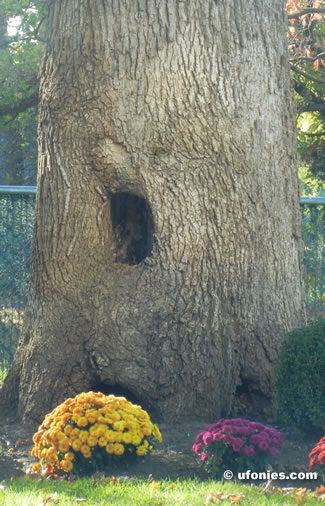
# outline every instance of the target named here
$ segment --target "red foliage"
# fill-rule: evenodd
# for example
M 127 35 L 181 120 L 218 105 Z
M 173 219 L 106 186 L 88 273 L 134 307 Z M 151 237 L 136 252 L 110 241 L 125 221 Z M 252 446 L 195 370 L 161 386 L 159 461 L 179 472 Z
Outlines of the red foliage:
M 290 62 L 295 64 L 303 69 L 308 61 L 312 62 L 313 68 L 316 73 L 319 69 L 320 64 L 324 67 L 323 60 L 317 56 L 323 54 L 323 50 L 318 43 L 313 40 L 313 29 L 316 23 L 323 21 L 323 14 L 318 12 L 308 12 L 312 9 L 320 9 L 320 0 L 307 1 L 300 0 L 289 0 L 284 7 L 288 14 L 289 24 L 287 35 L 289 52 L 290 52 Z M 289 16 L 295 15 L 301 11 L 301 15 L 294 17 Z
M 324 465 L 325 463 L 325 437 L 323 437 L 311 451 L 308 456 L 310 460 L 309 466 L 308 470 L 311 471 L 314 466 L 317 465 Z

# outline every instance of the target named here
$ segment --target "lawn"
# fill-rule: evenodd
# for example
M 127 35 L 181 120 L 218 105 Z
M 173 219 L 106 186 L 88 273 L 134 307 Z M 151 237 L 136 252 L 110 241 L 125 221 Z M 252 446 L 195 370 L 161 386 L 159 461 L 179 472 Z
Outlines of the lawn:
M 224 504 L 257 505 L 318 504 L 325 496 L 315 491 L 314 493 L 302 488 L 290 489 L 275 489 L 271 485 L 265 489 L 265 485 L 257 486 L 252 486 L 236 482 L 202 481 L 193 479 L 172 481 L 167 480 L 153 481 L 152 479 L 144 480 L 125 478 L 104 478 L 100 476 L 96 479 L 80 479 L 73 481 L 53 481 L 22 478 L 3 484 L 0 491 L 0 504 L 31 506 L 53 503 L 62 506 L 67 506 L 83 503 L 90 505 L 185 505 L 196 506 L 194 505 Z

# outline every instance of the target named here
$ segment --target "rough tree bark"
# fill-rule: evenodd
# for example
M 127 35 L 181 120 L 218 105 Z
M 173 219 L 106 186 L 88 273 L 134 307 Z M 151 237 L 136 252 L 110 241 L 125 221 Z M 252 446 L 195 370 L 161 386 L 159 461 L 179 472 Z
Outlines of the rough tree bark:
M 236 393 L 248 389 L 268 403 L 272 398 L 274 366 L 283 333 L 304 322 L 301 259 L 302 250 L 298 184 L 296 170 L 294 112 L 286 49 L 286 23 L 282 0 L 97 0 L 51 0 L 49 7 L 49 38 L 41 72 L 37 212 L 31 264 L 31 283 L 25 330 L 1 395 L 2 407 L 15 406 L 20 417 L 38 419 L 68 395 L 115 385 L 129 390 L 150 412 L 163 417 L 186 415 L 220 416 L 230 413 Z

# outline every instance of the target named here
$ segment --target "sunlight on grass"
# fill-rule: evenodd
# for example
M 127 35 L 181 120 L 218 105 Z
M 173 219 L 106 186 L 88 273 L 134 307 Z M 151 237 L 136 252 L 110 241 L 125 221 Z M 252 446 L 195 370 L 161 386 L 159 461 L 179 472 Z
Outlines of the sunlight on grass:
M 190 480 L 173 482 L 165 480 L 157 482 L 150 480 L 115 479 L 109 478 L 96 481 L 92 479 L 82 479 L 71 482 L 64 482 L 41 480 L 33 480 L 24 478 L 5 484 L 4 489 L 0 490 L 0 504 L 32 506 L 52 502 L 61 506 L 68 506 L 83 503 L 90 505 L 107 505 L 111 504 L 120 505 L 186 505 L 231 504 L 251 505 L 256 504 L 263 506 L 285 504 L 319 504 L 319 499 L 314 498 L 304 489 L 296 489 L 290 493 L 286 492 L 265 492 L 262 487 L 249 486 L 233 482 L 225 483 L 214 481 L 201 482 L 197 480 Z

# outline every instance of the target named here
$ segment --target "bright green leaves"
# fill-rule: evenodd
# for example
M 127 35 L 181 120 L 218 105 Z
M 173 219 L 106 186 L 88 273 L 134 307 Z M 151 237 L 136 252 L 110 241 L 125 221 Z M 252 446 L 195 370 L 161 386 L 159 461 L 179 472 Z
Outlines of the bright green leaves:
M 0 4 L 0 153 L 0 184 L 35 184 L 35 179 L 37 156 L 37 114 L 38 92 L 38 76 L 45 38 L 46 20 L 45 4 L 41 1 L 17 0 L 3 0 Z

